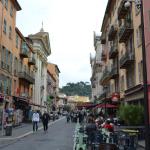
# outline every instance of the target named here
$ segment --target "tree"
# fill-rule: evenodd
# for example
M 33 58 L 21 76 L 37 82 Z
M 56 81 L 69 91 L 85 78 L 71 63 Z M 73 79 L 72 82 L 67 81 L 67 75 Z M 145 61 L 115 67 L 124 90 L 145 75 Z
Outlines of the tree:
M 144 119 L 144 110 L 143 106 L 139 105 L 133 105 L 125 104 L 127 105 L 122 105 L 119 107 L 118 116 L 121 120 L 122 120 L 128 125 L 141 125 L 143 123 Z
M 91 97 L 91 84 L 90 86 L 89 82 L 85 82 L 81 81 L 80 82 L 74 83 L 67 83 L 65 87 L 64 85 L 60 90 L 60 92 L 64 93 L 68 96 L 78 95 L 81 96 L 87 96 Z

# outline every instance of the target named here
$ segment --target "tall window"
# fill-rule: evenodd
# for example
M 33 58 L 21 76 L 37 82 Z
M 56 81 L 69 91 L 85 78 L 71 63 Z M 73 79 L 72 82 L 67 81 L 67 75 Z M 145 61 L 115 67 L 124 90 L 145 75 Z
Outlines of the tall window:
M 124 76 L 122 75 L 120 79 L 120 88 L 122 92 L 126 89 L 123 87 L 125 87 L 124 80 Z
M 16 35 L 16 48 L 18 48 L 18 44 L 19 38 L 17 34 Z
M 4 18 L 4 22 L 3 31 L 6 35 L 7 29 L 7 22 Z
M 139 82 L 142 83 L 143 81 L 143 62 L 142 61 L 138 63 L 138 70 L 139 78 Z
M 12 29 L 10 25 L 9 30 L 9 39 L 12 39 Z
M 134 86 L 135 84 L 135 70 L 134 65 L 132 65 L 128 68 L 127 73 L 127 88 L 130 88 Z
M 10 10 L 10 16 L 13 17 L 13 5 L 11 3 Z
M 137 40 L 137 47 L 141 46 L 142 42 L 142 31 L 141 24 L 137 30 L 136 29 L 136 34 L 137 38 L 136 36 Z
M 8 0 L 5 0 L 5 8 L 8 9 Z

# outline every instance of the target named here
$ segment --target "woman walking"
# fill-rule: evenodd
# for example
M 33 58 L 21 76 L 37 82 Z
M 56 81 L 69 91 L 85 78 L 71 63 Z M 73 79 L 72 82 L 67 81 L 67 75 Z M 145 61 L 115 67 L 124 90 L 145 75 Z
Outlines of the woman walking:
M 42 114 L 42 119 L 44 132 L 47 132 L 48 128 L 48 123 L 50 119 L 50 118 L 49 114 L 45 111 L 43 115 Z

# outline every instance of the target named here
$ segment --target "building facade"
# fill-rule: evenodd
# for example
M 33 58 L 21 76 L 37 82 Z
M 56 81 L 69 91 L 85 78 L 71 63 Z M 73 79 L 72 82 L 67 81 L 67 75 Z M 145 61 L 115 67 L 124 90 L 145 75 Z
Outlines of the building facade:
M 109 104 L 119 105 L 120 103 L 141 104 L 143 105 L 143 80 L 142 47 L 142 38 L 141 19 L 141 15 L 140 10 L 135 5 L 135 3 L 131 3 L 130 7 L 125 7 L 125 1 L 121 0 L 109 0 L 106 9 L 101 29 L 102 34 L 101 35 L 101 41 L 102 47 L 101 60 L 103 63 L 102 71 L 103 73 L 101 78 L 100 83 L 103 87 L 105 94 L 104 98 L 106 99 L 105 103 L 111 103 Z
M 92 101 L 96 101 L 94 100 L 98 101 L 101 95 L 103 94 L 103 88 L 99 82 L 102 76 L 102 67 L 101 56 L 101 52 L 102 48 L 101 47 L 101 43 L 100 36 L 97 36 L 95 33 L 94 31 L 94 42 L 95 52 L 95 56 L 93 59 L 91 55 L 90 60 L 92 72 L 91 82 L 92 84 L 91 83 L 92 86 Z M 98 103 L 100 102 L 96 102 Z
M 36 64 L 35 81 L 34 95 L 33 102 L 38 106 L 34 106 L 33 109 L 37 109 L 41 111 L 42 112 L 46 109 L 47 95 L 47 57 L 51 54 L 51 50 L 50 45 L 49 36 L 48 32 L 44 32 L 44 31 L 42 28 L 41 31 L 35 34 L 27 36 L 32 41 L 31 45 L 32 43 L 33 50 L 35 54 Z
M 55 110 L 59 107 L 58 106 L 59 101 L 58 103 L 59 99 L 59 75 L 60 71 L 57 65 L 56 64 L 48 63 L 48 64 L 47 68 L 50 74 L 51 74 L 51 77 L 52 81 L 51 79 L 52 83 L 50 89 L 51 93 L 51 97 L 53 97 L 52 104 L 53 110 Z

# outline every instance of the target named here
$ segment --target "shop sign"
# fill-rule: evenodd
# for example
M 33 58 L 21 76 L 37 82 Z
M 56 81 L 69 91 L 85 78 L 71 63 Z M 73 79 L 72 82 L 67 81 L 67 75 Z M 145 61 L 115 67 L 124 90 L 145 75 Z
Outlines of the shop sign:
M 121 98 L 120 97 L 119 93 L 116 93 L 116 92 L 112 94 L 112 101 L 115 102 L 119 102 L 117 101 Z

